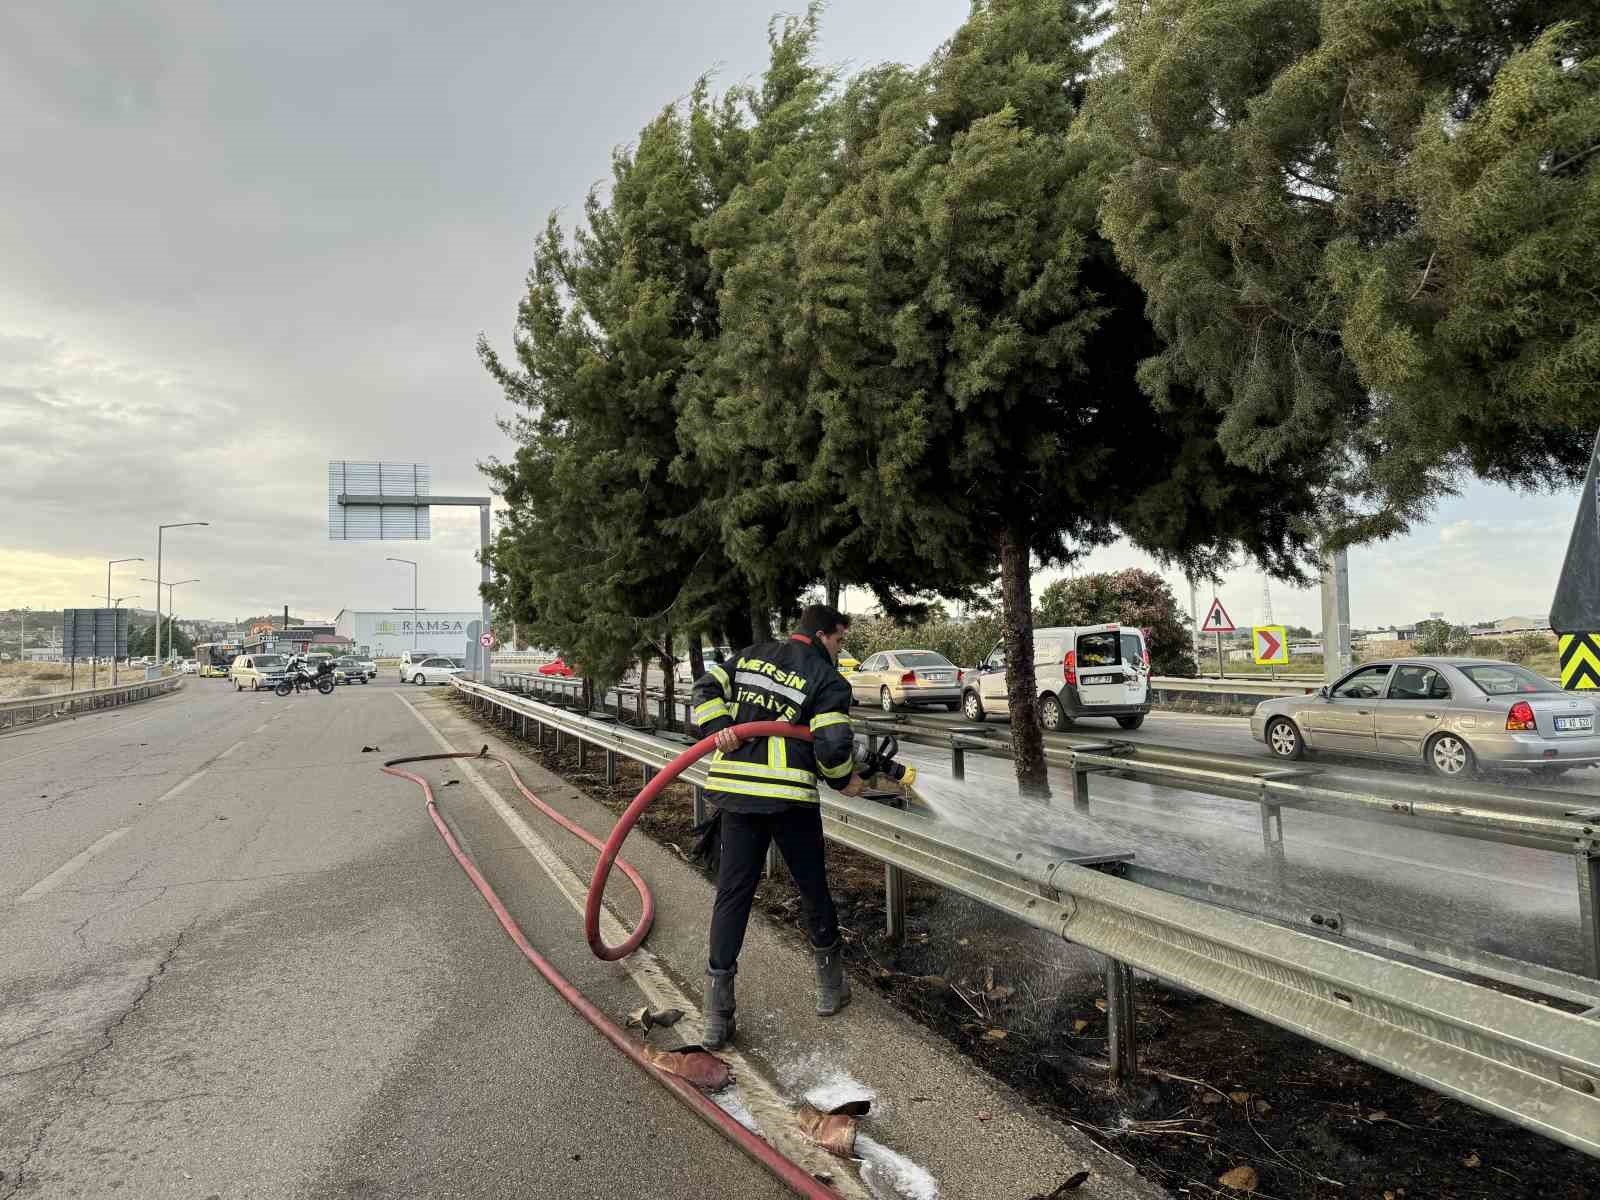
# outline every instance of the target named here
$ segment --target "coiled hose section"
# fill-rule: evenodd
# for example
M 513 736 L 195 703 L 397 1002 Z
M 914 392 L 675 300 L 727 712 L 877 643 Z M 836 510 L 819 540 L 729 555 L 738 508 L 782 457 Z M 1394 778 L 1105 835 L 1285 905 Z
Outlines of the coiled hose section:
M 504 766 L 521 795 L 541 812 L 600 852 L 587 896 L 584 918 L 585 937 L 595 956 L 614 962 L 634 952 L 646 937 L 655 917 L 653 895 L 635 868 L 620 856 L 621 846 L 643 812 L 682 771 L 714 748 L 714 737 L 707 737 L 676 757 L 644 786 L 617 822 L 604 843 L 529 791 L 511 762 L 486 750 L 400 757 L 384 762 L 383 772 L 415 783 L 424 791 L 427 813 L 450 851 L 484 899 L 509 938 L 559 995 L 626 1057 L 791 1190 L 807 1200 L 841 1200 L 840 1195 L 748 1129 L 687 1081 L 656 1066 L 640 1052 L 640 1047 L 533 947 L 518 923 L 454 836 L 440 813 L 432 787 L 424 777 L 398 768 L 406 764 L 445 760 L 480 759 Z M 642 915 L 635 930 L 617 946 L 606 945 L 599 930 L 604 888 L 613 865 L 619 867 L 640 898 Z M 809 729 L 777 722 L 750 722 L 733 728 L 743 738 L 778 736 L 811 741 Z

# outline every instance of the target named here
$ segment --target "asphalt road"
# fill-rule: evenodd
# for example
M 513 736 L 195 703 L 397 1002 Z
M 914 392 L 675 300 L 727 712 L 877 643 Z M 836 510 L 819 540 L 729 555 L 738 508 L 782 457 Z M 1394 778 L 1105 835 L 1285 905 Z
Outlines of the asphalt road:
M 379 758 L 439 748 L 391 682 L 339 689 L 333 697 L 236 694 L 225 681 L 194 679 L 176 696 L 0 737 L 0 1196 L 258 1197 L 787 1195 L 780 1187 L 613 1052 L 534 975 L 488 914 L 427 820 L 418 790 L 378 772 Z M 569 905 L 488 808 L 462 806 L 460 832 L 470 850 L 516 884 L 518 914 L 531 936 L 603 1009 L 620 1014 L 639 1002 L 626 974 L 587 955 Z

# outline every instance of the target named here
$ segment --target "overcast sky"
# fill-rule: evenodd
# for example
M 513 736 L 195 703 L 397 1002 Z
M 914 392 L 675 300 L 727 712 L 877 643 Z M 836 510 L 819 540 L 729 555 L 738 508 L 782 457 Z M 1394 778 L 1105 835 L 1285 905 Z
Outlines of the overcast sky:
M 431 463 L 435 492 L 484 492 L 476 462 L 509 448 L 494 422 L 506 406 L 473 354 L 479 332 L 508 347 L 534 235 L 550 209 L 577 210 L 589 186 L 607 175 L 609 152 L 710 68 L 724 85 L 759 72 L 765 60 L 765 8 L 736 0 L 588 3 L 164 3 L 153 0 L 10 0 L 0 7 L 0 368 L 0 607 L 89 606 L 105 586 L 105 560 L 139 554 L 149 561 L 118 566 L 114 590 L 152 608 L 157 523 L 209 519 L 210 528 L 170 531 L 162 576 L 202 580 L 179 591 L 178 614 L 228 618 L 281 609 L 330 618 L 339 609 L 410 605 L 411 573 L 385 554 L 420 559 L 424 607 L 475 608 L 477 524 L 473 510 L 434 510 L 434 540 L 421 544 L 335 544 L 326 539 L 326 460 L 378 458 Z M 1475 487 L 1411 537 L 1351 555 L 1355 623 L 1409 621 L 1436 609 L 1459 621 L 1547 611 L 1576 501 L 1570 495 L 1528 498 Z M 967 0 L 834 0 L 825 18 L 822 54 L 834 62 L 920 61 L 960 23 Z M 1243 571 L 1227 577 L 1221 594 L 1241 625 L 1258 615 L 1260 578 Z M 1274 589 L 1277 618 L 1320 627 L 1316 596 Z M 1120 548 L 1095 555 L 1090 570 L 1143 561 Z

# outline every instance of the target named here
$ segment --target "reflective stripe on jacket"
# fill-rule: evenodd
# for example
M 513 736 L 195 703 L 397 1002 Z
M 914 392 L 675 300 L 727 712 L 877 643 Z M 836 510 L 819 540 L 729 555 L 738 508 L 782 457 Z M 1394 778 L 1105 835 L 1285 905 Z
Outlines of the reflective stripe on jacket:
M 819 774 L 832 786 L 842 790 L 854 771 L 852 734 L 849 715 L 852 692 L 825 651 L 798 633 L 786 641 L 755 644 L 723 663 L 710 666 L 692 690 L 692 715 L 703 737 L 735 724 L 765 720 L 801 725 L 811 729 L 813 742 L 775 737 L 749 739 L 731 754 L 715 753 L 708 765 L 707 793 L 712 802 L 729 810 L 754 813 L 779 811 L 789 803 L 818 803 L 816 781 Z

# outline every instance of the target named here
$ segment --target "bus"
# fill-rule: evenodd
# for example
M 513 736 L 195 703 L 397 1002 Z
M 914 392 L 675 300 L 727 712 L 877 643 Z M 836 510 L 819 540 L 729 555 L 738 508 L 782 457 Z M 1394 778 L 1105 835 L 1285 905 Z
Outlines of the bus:
M 207 677 L 227 677 L 233 659 L 242 653 L 242 644 L 237 642 L 215 642 L 195 645 L 194 653 L 199 675 Z

